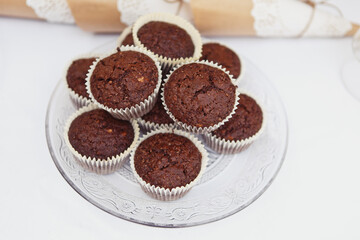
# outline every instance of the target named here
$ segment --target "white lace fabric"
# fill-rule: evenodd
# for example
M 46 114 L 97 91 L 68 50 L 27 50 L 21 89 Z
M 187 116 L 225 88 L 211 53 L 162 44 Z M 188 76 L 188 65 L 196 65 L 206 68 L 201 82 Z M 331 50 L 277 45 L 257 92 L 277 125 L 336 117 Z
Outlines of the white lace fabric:
M 170 0 L 171 1 L 161 0 L 117 0 L 117 7 L 121 15 L 121 21 L 128 25 L 132 25 L 136 20 L 136 19 L 145 14 L 156 12 L 165 12 L 173 14 L 176 14 L 180 3 L 180 1 Z M 191 12 L 189 2 L 191 0 L 185 0 L 181 5 L 180 11 L 178 15 L 186 19 L 187 20 L 191 20 Z
M 327 12 L 319 10 L 317 7 L 313 10 L 312 7 L 299 1 L 291 0 L 252 0 L 254 6 L 251 13 L 254 19 L 254 28 L 258 36 L 267 37 L 295 37 L 304 31 L 309 21 L 311 21 L 310 25 L 306 30 L 302 36 L 307 36 L 318 37 L 316 36 L 329 37 L 344 36 L 352 28 L 352 24 L 347 20 L 342 17 L 333 15 Z M 314 15 L 312 19 L 311 18 L 312 11 L 314 11 Z
M 347 20 L 342 17 L 330 14 L 317 8 L 314 10 L 308 5 L 296 0 L 253 0 L 253 8 L 251 12 L 254 19 L 254 28 L 257 36 L 268 37 L 295 37 L 302 33 L 310 19 L 311 23 L 302 36 L 317 36 L 328 37 L 343 36 L 352 29 L 352 24 Z M 180 1 L 172 0 L 117 0 L 117 6 L 118 10 L 121 14 L 121 22 L 131 25 L 142 15 L 154 12 L 166 12 L 176 14 L 180 5 Z M 38 17 L 45 19 L 50 22 L 71 23 L 76 23 L 66 0 L 26 0 L 26 4 L 34 10 Z M 181 5 L 178 15 L 190 21 L 192 17 L 190 5 L 190 0 L 185 0 Z M 312 11 L 315 11 L 312 19 L 311 19 Z
M 75 23 L 75 21 L 70 9 L 70 8 L 66 0 L 26 0 L 26 4 L 34 10 L 37 16 L 46 20 L 50 22 L 67 23 L 72 24 L 70 23 Z

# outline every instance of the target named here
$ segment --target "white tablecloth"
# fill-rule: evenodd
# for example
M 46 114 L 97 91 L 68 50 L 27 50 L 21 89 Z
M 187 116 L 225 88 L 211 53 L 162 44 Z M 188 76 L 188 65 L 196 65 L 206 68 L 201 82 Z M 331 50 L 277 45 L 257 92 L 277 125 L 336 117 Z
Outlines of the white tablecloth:
M 194 238 L 219 239 L 234 236 L 238 239 L 359 239 L 360 209 L 360 104 L 347 93 L 342 84 L 340 76 L 341 65 L 352 57 L 350 38 L 338 39 L 280 39 L 224 38 L 219 39 L 247 57 L 261 69 L 275 85 L 281 96 L 288 112 L 290 134 L 288 152 L 282 169 L 270 188 L 256 201 L 241 212 L 217 222 L 189 228 L 168 229 L 143 226 L 114 217 L 90 204 L 71 188 L 56 169 L 47 148 L 44 123 L 47 105 L 51 94 L 61 75 L 65 63 L 74 56 L 92 49 L 115 38 L 115 35 L 96 35 L 85 32 L 73 26 L 53 24 L 37 21 L 4 18 L 0 18 L 0 101 L 1 105 L 0 124 L 0 194 L 0 239 L 136 239 L 185 239 Z M 345 15 L 360 23 L 360 1 L 348 1 L 338 2 Z

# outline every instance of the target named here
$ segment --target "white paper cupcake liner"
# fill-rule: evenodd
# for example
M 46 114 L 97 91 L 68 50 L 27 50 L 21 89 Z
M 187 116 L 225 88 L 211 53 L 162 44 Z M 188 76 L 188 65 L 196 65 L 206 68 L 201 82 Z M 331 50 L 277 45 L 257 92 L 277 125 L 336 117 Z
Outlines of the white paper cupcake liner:
M 141 118 L 138 118 L 137 120 L 140 126 L 140 128 L 147 132 L 154 130 L 161 129 L 175 129 L 176 127 L 177 126 L 173 123 L 174 124 L 161 124 L 148 121 L 145 120 Z
M 241 93 L 240 97 L 241 99 L 241 95 L 246 95 L 254 99 L 261 109 L 262 110 L 263 118 L 262 124 L 258 132 L 252 136 L 249 137 L 245 139 L 241 140 L 232 141 L 223 139 L 217 136 L 212 133 L 208 133 L 204 134 L 205 143 L 212 149 L 217 152 L 219 153 L 228 154 L 233 154 L 238 153 L 244 150 L 248 147 L 257 139 L 261 136 L 264 131 L 266 124 L 266 115 L 265 110 L 262 106 L 256 99 L 255 97 L 250 94 L 246 92 L 241 91 Z
M 237 84 L 243 79 L 246 69 L 246 67 L 244 63 L 243 59 L 240 54 L 239 54 L 234 50 L 227 45 L 220 42 L 210 40 L 206 39 L 203 38 L 203 44 L 205 44 L 214 43 L 219 44 L 228 48 L 235 53 L 238 57 L 240 61 L 240 74 L 237 78 L 233 78 L 237 81 L 234 82 Z M 222 67 L 220 63 L 217 64 L 220 65 Z
M 175 200 L 181 198 L 185 194 L 200 180 L 202 176 L 205 171 L 208 160 L 208 154 L 203 144 L 194 136 L 187 132 L 175 129 L 169 130 L 171 129 L 159 129 L 148 133 L 139 140 L 131 153 L 130 158 L 130 165 L 132 169 L 134 175 L 144 191 L 151 196 L 159 200 L 167 201 L 171 200 Z M 161 133 L 171 133 L 185 137 L 192 141 L 197 148 L 200 152 L 202 156 L 200 172 L 196 178 L 185 186 L 178 187 L 170 189 L 152 185 L 150 183 L 146 183 L 138 174 L 135 169 L 134 158 L 136 150 L 141 143 L 146 139 L 156 134 L 160 134 Z
M 122 32 L 118 38 L 116 42 L 116 46 L 118 47 L 122 46 L 122 43 L 129 33 L 130 34 L 132 31 L 132 25 L 131 25 L 127 27 L 126 27 Z
M 240 92 L 236 84 L 236 80 L 229 73 L 229 71 L 227 71 L 216 63 L 212 62 L 204 61 L 198 61 L 198 60 L 194 62 L 184 63 L 179 65 L 171 70 L 171 71 L 167 76 L 167 77 L 164 81 L 163 86 L 162 84 L 161 98 L 164 108 L 168 114 L 175 123 L 177 125 L 183 129 L 192 132 L 199 134 L 202 134 L 213 131 L 221 126 L 231 118 L 237 108 Z M 231 113 L 224 119 L 220 122 L 211 126 L 207 127 L 200 127 L 192 126 L 182 122 L 175 118 L 175 117 L 170 111 L 167 106 L 165 102 L 164 92 L 165 90 L 165 86 L 170 77 L 172 73 L 181 67 L 188 64 L 192 64 L 193 63 L 204 64 L 221 70 L 227 74 L 230 78 L 232 83 L 236 86 L 236 93 L 235 98 L 234 107 Z
M 80 95 L 70 88 L 67 82 L 67 80 L 66 78 L 68 70 L 72 63 L 76 60 L 90 58 L 99 58 L 100 54 L 101 53 L 86 53 L 77 56 L 71 60 L 66 64 L 64 69 L 63 71 L 62 78 L 68 90 L 69 94 L 69 95 L 74 106 L 78 109 L 84 106 L 88 105 L 92 102 L 90 98 L 87 98 Z
M 112 114 L 116 118 L 126 120 L 135 119 L 140 117 L 144 115 L 150 111 L 156 103 L 162 80 L 162 74 L 159 62 L 151 52 L 145 50 L 138 47 L 132 46 L 121 46 L 119 51 L 134 51 L 142 53 L 146 55 L 151 58 L 154 62 L 158 70 L 158 81 L 154 90 L 153 93 L 148 96 L 144 101 L 137 104 L 128 108 L 119 109 L 115 109 L 108 107 L 103 104 L 98 102 L 94 97 L 91 91 L 91 86 L 90 79 L 93 72 L 95 68 L 99 61 L 117 52 L 116 50 L 97 59 L 90 68 L 86 80 L 86 88 L 89 95 L 91 99 L 96 105 Z
M 169 71 L 170 69 L 178 64 L 186 62 L 198 60 L 201 56 L 202 48 L 202 42 L 200 34 L 196 28 L 190 23 L 184 19 L 180 17 L 173 15 L 165 13 L 151 13 L 143 16 L 137 19 L 133 26 L 133 34 L 134 44 L 144 49 L 147 49 L 140 41 L 137 35 L 137 33 L 142 26 L 152 21 L 156 21 L 165 22 L 176 25 L 181 28 L 185 30 L 190 36 L 193 42 L 194 46 L 194 52 L 192 57 L 182 58 L 175 58 L 177 59 L 169 58 L 153 53 L 160 62 L 162 67 L 165 71 Z
M 64 138 L 66 143 L 75 159 L 85 168 L 93 172 L 100 174 L 108 174 L 113 172 L 120 168 L 123 164 L 131 152 L 134 148 L 138 140 L 140 134 L 140 130 L 138 124 L 136 120 L 131 120 L 130 122 L 133 128 L 134 132 L 134 139 L 131 145 L 122 153 L 115 156 L 109 157 L 106 159 L 101 159 L 93 158 L 81 155 L 78 151 L 76 151 L 69 141 L 68 132 L 72 122 L 76 118 L 82 114 L 91 111 L 95 109 L 99 109 L 95 104 L 91 104 L 78 110 L 68 118 L 64 128 Z

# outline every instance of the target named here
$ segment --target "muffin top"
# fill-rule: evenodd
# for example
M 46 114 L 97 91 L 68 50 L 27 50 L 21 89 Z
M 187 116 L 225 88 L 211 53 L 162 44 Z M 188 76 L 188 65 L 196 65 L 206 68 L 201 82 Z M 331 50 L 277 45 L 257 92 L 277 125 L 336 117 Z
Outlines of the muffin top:
M 126 46 L 127 45 L 134 45 L 134 41 L 133 39 L 132 32 L 130 32 L 124 39 L 121 44 L 122 45 Z
M 170 124 L 174 123 L 173 121 L 166 112 L 166 111 L 163 106 L 160 96 L 159 96 L 154 106 L 150 112 L 143 116 L 142 117 L 143 120 L 154 123 L 161 124 Z
M 188 125 L 199 127 L 207 127 L 212 126 L 222 121 L 233 111 L 236 98 L 236 87 L 232 82 L 229 76 L 220 69 L 200 63 L 190 63 L 182 66 L 172 73 L 165 85 L 164 92 L 164 96 L 165 102 L 169 110 L 176 119 Z
M 129 108 L 138 104 L 148 98 L 154 91 L 158 82 L 159 73 L 155 62 L 148 56 L 142 53 L 134 51 L 119 51 L 99 61 L 92 74 L 90 80 L 91 92 L 96 100 L 100 103 L 110 108 L 117 109 L 122 109 Z
M 96 59 L 94 58 L 81 58 L 83 59 L 78 59 L 72 62 L 70 66 L 67 71 L 66 78 L 69 88 L 73 90 L 73 91 L 81 96 L 89 99 L 89 96 L 86 90 L 85 84 L 86 74 L 87 74 L 89 69 L 92 64 Z
M 181 58 L 192 57 L 194 53 L 195 46 L 189 34 L 185 30 L 181 28 L 176 25 L 164 22 L 154 21 L 145 24 L 138 30 L 137 35 L 141 43 L 148 49 L 158 55 L 165 57 L 174 59 Z
M 130 122 L 113 118 L 108 112 L 100 109 L 96 109 L 85 113 L 84 113 L 74 119 L 69 128 L 68 135 L 70 143 L 74 149 L 82 155 L 88 157 L 100 159 L 106 159 L 109 157 L 115 156 L 124 152 L 131 145 L 134 140 L 134 130 Z
M 211 61 L 215 62 L 221 65 L 235 77 L 233 78 L 238 78 L 240 74 L 241 70 L 241 65 L 240 60 L 237 54 L 227 47 L 219 44 L 217 43 L 208 43 L 203 45 L 202 52 L 202 56 L 199 60 L 206 60 L 210 62 Z
M 262 125 L 263 119 L 263 114 L 261 109 L 254 99 L 244 94 L 241 93 L 239 103 L 237 107 L 236 111 L 232 118 L 222 126 L 216 130 L 211 133 L 223 139 L 232 141 L 241 140 L 245 139 L 254 135 L 259 131 Z
M 152 185 L 170 189 L 178 187 L 184 186 L 194 180 L 199 174 L 201 167 L 202 155 L 194 143 L 185 137 L 171 133 L 158 133 L 144 140 L 138 147 L 135 152 L 134 161 L 135 169 L 139 176 L 146 182 Z

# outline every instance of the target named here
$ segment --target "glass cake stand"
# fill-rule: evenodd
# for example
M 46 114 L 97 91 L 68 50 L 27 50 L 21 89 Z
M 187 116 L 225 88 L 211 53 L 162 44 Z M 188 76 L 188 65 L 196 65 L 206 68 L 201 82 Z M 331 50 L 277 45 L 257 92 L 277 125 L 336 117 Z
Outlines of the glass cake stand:
M 166 202 L 154 199 L 144 193 L 132 174 L 128 159 L 121 169 L 110 175 L 98 175 L 82 168 L 75 160 L 65 144 L 63 133 L 64 124 L 67 119 L 76 109 L 72 104 L 63 81 L 59 81 L 49 102 L 46 119 L 46 134 L 49 151 L 56 166 L 66 181 L 84 198 L 97 207 L 117 217 L 134 222 L 152 226 L 167 227 L 184 227 L 197 225 L 219 220 L 238 212 L 248 206 L 264 193 L 276 176 L 284 160 L 286 152 L 288 139 L 288 124 L 284 107 L 279 96 L 269 80 L 248 59 L 243 57 L 245 69 L 245 76 L 239 84 L 239 88 L 250 93 L 255 96 L 265 109 L 266 127 L 262 136 L 247 149 L 239 154 L 231 155 L 220 155 L 208 148 L 209 160 L 206 171 L 201 180 L 190 192 L 180 199 Z

